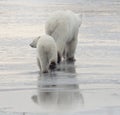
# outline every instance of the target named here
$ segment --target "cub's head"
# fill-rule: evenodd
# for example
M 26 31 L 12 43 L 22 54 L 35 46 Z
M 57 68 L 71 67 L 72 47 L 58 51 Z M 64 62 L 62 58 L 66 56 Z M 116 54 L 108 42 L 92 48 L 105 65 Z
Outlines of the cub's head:
M 31 42 L 33 43 L 30 43 L 30 45 L 32 48 L 36 48 L 38 40 L 40 39 L 40 36 L 36 38 Z

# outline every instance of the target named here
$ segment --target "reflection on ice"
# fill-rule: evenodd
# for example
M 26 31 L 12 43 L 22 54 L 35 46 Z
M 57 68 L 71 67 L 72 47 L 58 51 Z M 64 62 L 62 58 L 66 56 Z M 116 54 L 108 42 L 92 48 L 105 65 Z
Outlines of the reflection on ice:
M 46 108 L 46 106 L 48 111 L 48 106 L 50 110 L 53 109 L 63 109 L 61 110 L 68 108 L 73 108 L 77 109 L 77 107 L 80 108 L 84 104 L 84 100 L 81 92 L 80 91 L 79 85 L 74 83 L 63 83 L 61 82 L 62 78 L 61 77 L 63 76 L 60 76 L 56 73 L 52 72 L 54 73 L 42 74 L 40 74 L 40 76 L 38 78 L 37 94 L 32 96 L 32 100 L 35 101 L 33 102 L 41 106 Z M 73 81 L 77 80 L 75 73 L 75 68 L 73 63 L 71 64 L 66 64 L 64 61 L 60 66 L 59 70 L 60 69 L 65 72 L 70 72 L 75 74 L 72 76 Z M 71 79 L 71 74 L 67 74 L 69 75 L 64 77 L 67 77 L 69 80 L 69 76 Z

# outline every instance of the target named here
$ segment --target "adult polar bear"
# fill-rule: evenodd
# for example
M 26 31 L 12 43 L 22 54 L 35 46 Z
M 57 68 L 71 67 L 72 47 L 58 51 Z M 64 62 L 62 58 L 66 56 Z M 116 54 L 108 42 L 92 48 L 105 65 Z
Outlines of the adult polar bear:
M 75 60 L 74 56 L 77 44 L 77 40 L 80 24 L 81 26 L 81 20 L 79 15 L 74 13 L 75 12 L 69 11 L 58 11 L 56 12 L 50 17 L 46 23 L 45 28 L 46 34 L 47 34 L 53 37 L 55 40 L 57 46 L 58 56 L 58 62 L 59 64 L 62 58 L 62 55 L 66 60 L 73 61 Z

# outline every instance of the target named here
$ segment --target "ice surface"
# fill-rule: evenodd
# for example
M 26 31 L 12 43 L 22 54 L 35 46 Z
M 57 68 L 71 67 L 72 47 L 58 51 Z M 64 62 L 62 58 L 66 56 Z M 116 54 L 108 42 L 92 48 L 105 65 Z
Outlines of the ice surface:
M 69 114 L 70 115 L 120 115 L 120 25 L 120 2 L 117 0 L 83 0 L 57 0 L 43 0 L 20 0 L 0 0 L 0 115 L 65 115 Z M 60 10 L 68 10 L 68 9 L 80 14 L 81 13 L 83 14 L 82 23 L 79 33 L 79 37 L 77 49 L 75 57 L 76 57 L 75 63 L 68 63 L 63 61 L 59 67 L 59 71 L 47 74 L 40 74 L 36 62 L 36 50 L 31 48 L 29 44 L 34 38 L 44 33 L 44 24 L 53 11 Z

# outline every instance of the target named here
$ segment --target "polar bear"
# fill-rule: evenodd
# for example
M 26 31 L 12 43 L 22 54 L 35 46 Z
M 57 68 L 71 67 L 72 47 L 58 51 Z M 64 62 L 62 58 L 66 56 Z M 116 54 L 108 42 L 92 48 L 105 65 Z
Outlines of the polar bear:
M 75 12 L 69 11 L 58 11 L 54 13 L 53 14 L 47 21 L 45 25 L 45 29 L 46 33 L 47 34 L 53 37 L 54 38 L 57 45 L 58 57 L 58 62 L 59 64 L 63 56 L 66 60 L 70 61 L 74 61 L 75 59 L 74 57 L 77 44 L 78 39 L 77 41 L 77 39 L 80 25 L 81 25 L 81 20 L 80 15 L 73 13 Z
M 34 39 L 30 45 L 31 47 L 36 48 L 37 48 L 37 62 L 40 69 L 43 73 L 47 73 L 49 69 L 50 70 L 54 70 L 56 68 L 57 60 L 57 47 L 55 41 L 51 36 L 47 35 L 43 35 L 39 37 L 35 39 Z

